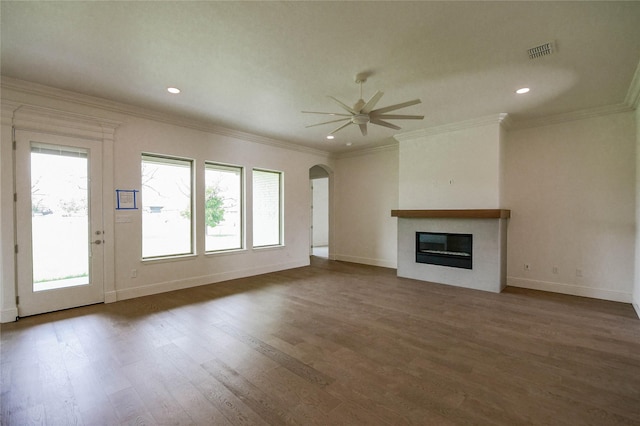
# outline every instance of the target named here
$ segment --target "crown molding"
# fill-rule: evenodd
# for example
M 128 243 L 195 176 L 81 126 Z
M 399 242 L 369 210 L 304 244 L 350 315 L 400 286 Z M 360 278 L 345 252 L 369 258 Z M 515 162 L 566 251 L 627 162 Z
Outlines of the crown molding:
M 82 114 L 68 112 L 50 108 L 21 104 L 13 111 L 12 118 L 12 124 L 14 128 L 21 130 L 26 130 L 80 137 L 97 140 L 114 139 L 115 130 L 122 124 L 120 121 Z
M 164 113 L 154 110 L 69 91 L 13 78 L 2 76 L 0 82 L 0 89 L 7 90 L 7 89 L 26 94 L 34 95 L 99 109 L 105 111 L 155 121 L 242 140 L 305 153 L 325 156 L 330 155 L 327 151 L 316 149 L 285 141 L 278 140 L 212 124 L 205 121 L 191 119 L 175 114 Z
M 431 127 L 415 131 L 395 135 L 394 138 L 400 142 L 414 140 L 435 135 L 443 134 L 476 127 L 480 127 L 492 124 L 496 124 L 504 126 L 508 128 L 512 126 L 512 123 L 507 113 L 499 113 L 453 123 Z
M 362 156 L 385 152 L 396 151 L 396 153 L 399 149 L 399 145 L 397 142 L 393 142 L 393 143 L 385 145 L 368 148 L 366 148 L 334 154 L 333 154 L 332 158 L 339 160 L 345 158 L 349 158 Z
M 512 116 L 507 113 L 500 114 L 501 118 L 500 116 L 499 122 L 500 126 L 507 130 L 513 128 L 514 124 L 514 120 L 513 120 Z
M 510 128 L 515 129 L 522 129 L 546 126 L 550 125 L 579 120 L 633 111 L 634 108 L 626 104 L 609 105 L 601 107 L 592 108 L 561 114 L 547 116 L 526 120 L 522 120 L 514 121 Z
M 626 95 L 624 103 L 633 109 L 637 109 L 640 105 L 640 62 L 639 62 Z
M 1 100 L 0 105 L 1 117 L 1 121 L 2 125 L 11 126 L 13 122 L 13 117 L 14 111 L 20 107 L 19 103 L 9 101 Z

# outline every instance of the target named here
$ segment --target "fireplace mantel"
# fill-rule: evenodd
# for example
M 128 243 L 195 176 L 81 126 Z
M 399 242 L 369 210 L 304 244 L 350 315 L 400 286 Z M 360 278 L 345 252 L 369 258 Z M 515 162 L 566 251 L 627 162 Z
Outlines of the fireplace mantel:
M 507 209 L 457 209 L 455 210 L 391 210 L 391 216 L 401 218 L 453 218 L 476 219 L 489 219 L 493 218 L 498 219 L 506 219 L 510 218 L 511 211 Z

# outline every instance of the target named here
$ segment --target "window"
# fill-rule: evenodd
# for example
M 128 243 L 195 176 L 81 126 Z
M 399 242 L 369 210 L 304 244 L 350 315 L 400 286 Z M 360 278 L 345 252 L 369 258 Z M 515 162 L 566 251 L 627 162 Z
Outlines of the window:
M 253 169 L 253 247 L 260 247 L 278 245 L 282 244 L 282 216 L 281 212 L 282 196 L 282 173 L 278 172 Z
M 192 231 L 192 161 L 188 160 L 143 154 L 141 167 L 142 229 L 142 258 L 149 258 L 193 254 Z
M 242 168 L 238 167 L 211 163 L 205 163 L 205 210 L 204 214 L 205 228 L 205 250 L 209 252 L 215 251 L 239 249 L 243 248 L 243 208 L 242 201 L 243 185 Z

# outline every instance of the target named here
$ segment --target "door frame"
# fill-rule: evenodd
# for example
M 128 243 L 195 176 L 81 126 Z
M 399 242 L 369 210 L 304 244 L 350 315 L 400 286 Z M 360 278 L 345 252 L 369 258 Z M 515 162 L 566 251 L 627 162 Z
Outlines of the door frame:
M 105 304 L 117 301 L 115 283 L 115 234 L 114 149 L 115 133 L 122 122 L 109 118 L 31 105 L 18 101 L 10 101 L 3 99 L 1 103 L 0 142 L 0 183 L 3 210 L 0 214 L 0 231 L 2 238 L 0 254 L 0 272 L 2 279 L 0 286 L 0 322 L 4 323 L 18 320 L 17 300 L 16 257 L 14 249 L 16 243 L 14 194 L 15 190 L 15 174 L 13 156 L 13 143 L 15 139 L 15 131 L 21 130 L 88 139 L 101 142 L 102 148 L 102 170 L 103 218 L 105 235 L 103 280 Z
M 16 262 L 18 316 L 27 316 L 98 303 L 104 302 L 104 276 L 103 223 L 102 151 L 101 142 L 86 139 L 18 130 L 15 135 L 16 145 L 14 160 L 16 175 L 16 197 L 14 197 L 16 213 L 16 237 L 17 243 Z M 32 187 L 33 147 L 34 143 L 55 149 L 69 148 L 72 152 L 76 149 L 86 150 L 88 154 L 86 158 L 88 194 L 88 233 L 86 237 L 89 280 L 88 284 L 40 291 L 35 291 L 33 279 L 34 253 L 33 239 L 34 235 L 32 207 Z
M 335 226 L 334 225 L 335 215 L 333 214 L 334 208 L 334 172 L 329 166 L 322 164 L 316 164 L 309 169 L 309 185 L 310 195 L 309 204 L 310 208 L 309 221 L 309 254 L 313 255 L 313 180 L 319 178 L 328 178 L 328 233 L 328 259 L 335 260 L 334 247 L 335 242 L 334 233 Z

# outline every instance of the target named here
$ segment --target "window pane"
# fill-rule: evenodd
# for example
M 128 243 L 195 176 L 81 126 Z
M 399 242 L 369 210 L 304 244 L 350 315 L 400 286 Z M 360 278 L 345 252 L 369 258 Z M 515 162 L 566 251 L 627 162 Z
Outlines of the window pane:
M 31 152 L 32 245 L 33 291 L 40 291 L 89 284 L 89 191 L 87 150 L 73 148 L 32 143 Z
M 205 246 L 205 251 L 215 251 L 237 249 L 242 249 L 243 224 L 242 219 L 242 168 L 238 167 L 207 163 L 205 167 L 205 212 L 204 216 L 206 233 Z
M 254 247 L 277 245 L 281 244 L 281 173 L 261 170 L 253 170 L 253 243 Z
M 142 258 L 189 254 L 193 253 L 192 246 L 192 161 L 144 155 L 142 155 L 142 183 L 141 187 L 142 203 Z

